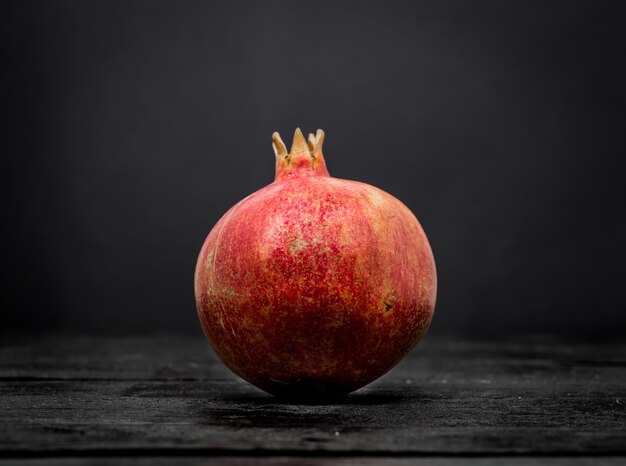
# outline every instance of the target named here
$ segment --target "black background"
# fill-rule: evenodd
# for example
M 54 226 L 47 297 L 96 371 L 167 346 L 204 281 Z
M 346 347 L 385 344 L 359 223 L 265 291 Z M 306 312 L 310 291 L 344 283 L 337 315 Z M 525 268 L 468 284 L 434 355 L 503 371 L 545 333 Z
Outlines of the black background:
M 116 333 L 167 331 L 200 333 L 193 298 L 193 273 L 198 250 L 213 225 L 232 204 L 273 180 L 272 131 L 279 130 L 288 144 L 297 125 L 305 131 L 326 130 L 325 156 L 332 175 L 374 184 L 401 199 L 419 217 L 434 250 L 439 276 L 438 304 L 431 332 L 497 336 L 526 332 L 551 332 L 598 337 L 622 335 L 626 327 L 624 249 L 625 71 L 625 12 L 622 2 L 364 2 L 128 2 L 15 2 L 2 3 L 3 181 L 2 332 L 70 331 Z

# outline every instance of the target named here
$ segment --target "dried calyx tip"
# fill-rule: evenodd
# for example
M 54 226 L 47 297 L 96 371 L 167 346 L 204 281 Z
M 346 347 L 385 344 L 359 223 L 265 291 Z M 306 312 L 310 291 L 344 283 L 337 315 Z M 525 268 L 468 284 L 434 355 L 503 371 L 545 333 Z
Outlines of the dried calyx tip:
M 300 128 L 296 128 L 290 152 L 291 157 L 292 156 L 297 153 L 303 153 L 306 155 L 310 155 L 309 148 L 306 140 Z
M 280 157 L 287 158 L 289 155 L 287 149 L 278 132 L 274 132 L 272 135 L 272 144 L 276 157 Z
M 312 149 L 312 152 L 321 152 L 324 140 L 325 134 L 323 130 L 319 129 L 316 132 L 315 138 L 314 149 Z

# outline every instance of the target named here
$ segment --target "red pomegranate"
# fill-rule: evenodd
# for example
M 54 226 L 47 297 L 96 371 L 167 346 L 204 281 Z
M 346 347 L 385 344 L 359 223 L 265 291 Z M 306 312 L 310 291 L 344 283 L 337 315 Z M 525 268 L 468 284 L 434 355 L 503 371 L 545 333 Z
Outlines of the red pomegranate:
M 388 193 L 367 184 L 330 177 L 322 153 L 324 134 L 320 129 L 306 141 L 301 131 L 297 128 L 289 154 L 278 133 L 273 133 L 273 145 L 276 156 L 276 181 L 238 202 L 217 223 L 208 236 L 200 252 L 195 272 L 195 296 L 201 325 L 215 352 L 230 369 L 247 381 L 272 394 L 299 397 L 335 396 L 356 390 L 383 375 L 411 350 L 428 329 L 434 311 L 437 285 L 434 259 L 427 238 L 416 218 L 406 206 Z

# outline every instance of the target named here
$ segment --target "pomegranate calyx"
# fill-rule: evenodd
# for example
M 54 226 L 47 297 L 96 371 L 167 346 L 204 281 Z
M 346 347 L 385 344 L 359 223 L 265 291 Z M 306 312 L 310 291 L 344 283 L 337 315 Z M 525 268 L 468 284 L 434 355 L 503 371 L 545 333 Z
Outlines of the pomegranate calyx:
M 322 152 L 322 148 L 324 140 L 324 132 L 319 128 L 314 136 L 311 132 L 307 140 L 301 130 L 298 127 L 295 132 L 290 152 L 287 152 L 287 149 L 278 132 L 274 132 L 272 136 L 272 143 L 276 158 L 276 181 L 285 179 L 296 176 L 329 176 Z

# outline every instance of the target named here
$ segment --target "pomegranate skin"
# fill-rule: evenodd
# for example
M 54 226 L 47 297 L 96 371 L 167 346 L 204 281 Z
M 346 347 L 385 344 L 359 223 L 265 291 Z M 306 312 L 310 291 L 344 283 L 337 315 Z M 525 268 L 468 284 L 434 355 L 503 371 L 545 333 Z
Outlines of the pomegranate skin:
M 247 381 L 272 394 L 293 397 L 319 397 L 340 395 L 356 390 L 383 375 L 405 356 L 427 331 L 434 311 L 437 285 L 435 265 L 431 249 L 425 234 L 414 215 L 403 203 L 384 191 L 363 183 L 329 177 L 321 150 L 323 131 L 310 136 L 308 146 L 301 132 L 297 129 L 290 154 L 276 133 L 274 137 L 277 165 L 277 180 L 234 205 L 218 222 L 208 236 L 200 252 L 195 273 L 195 297 L 201 326 L 216 353 L 227 367 Z

